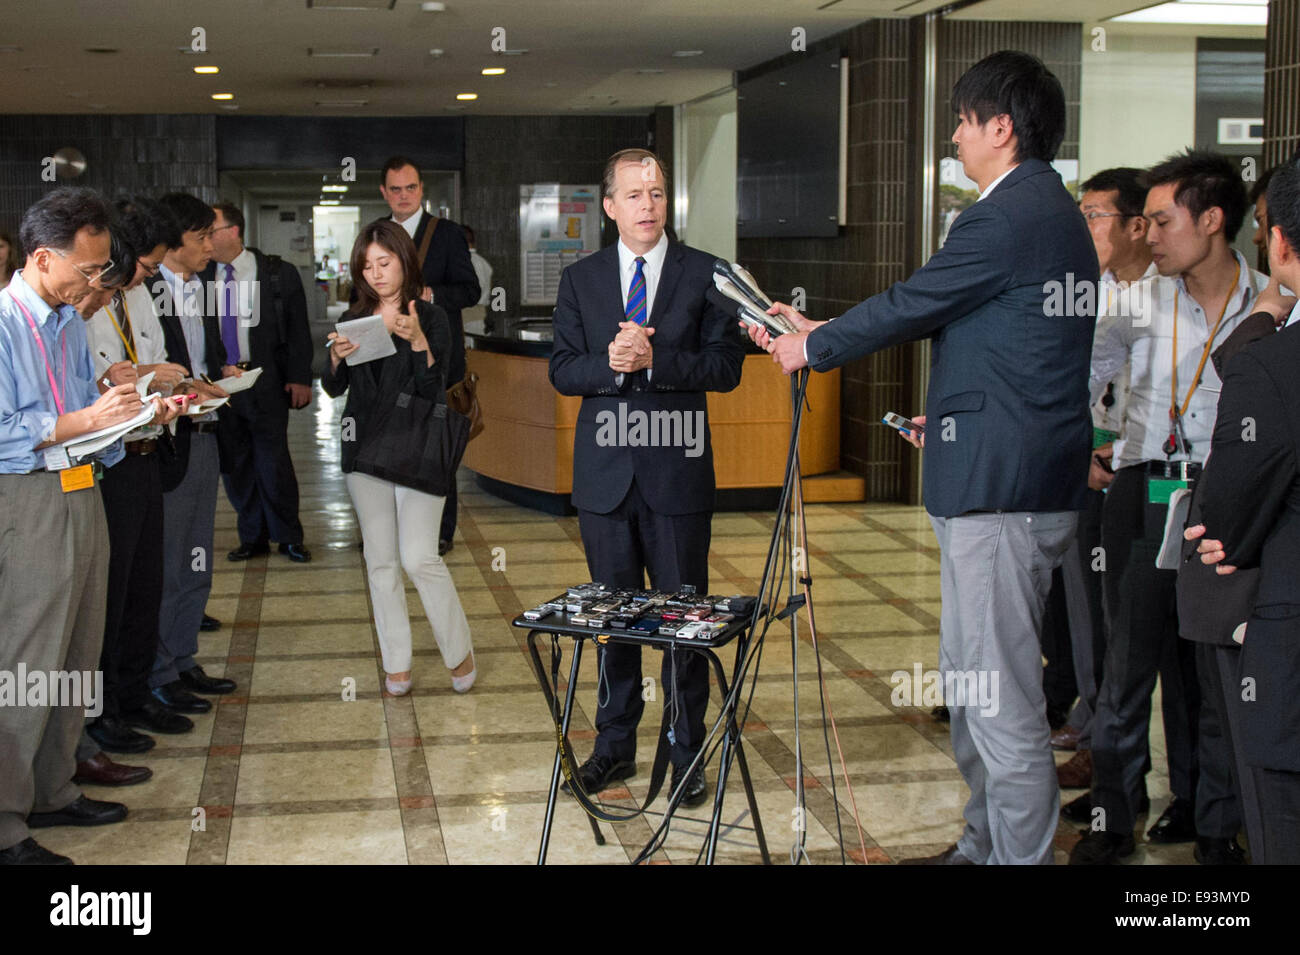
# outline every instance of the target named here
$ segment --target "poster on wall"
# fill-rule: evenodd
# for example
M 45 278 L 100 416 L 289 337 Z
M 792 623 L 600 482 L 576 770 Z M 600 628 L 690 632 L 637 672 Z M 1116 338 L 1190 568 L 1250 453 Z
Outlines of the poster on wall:
M 542 183 L 520 186 L 519 220 L 522 305 L 555 305 L 561 273 L 565 267 L 598 250 L 600 245 L 601 208 L 598 186 Z
M 979 189 L 976 183 L 965 175 L 963 165 L 957 158 L 945 157 L 940 160 L 939 181 L 939 214 L 940 218 L 939 247 L 945 243 L 950 228 L 962 211 L 975 203 L 979 197 Z M 1067 190 L 1077 198 L 1079 167 L 1078 160 L 1059 159 L 1052 162 L 1052 166 L 1060 176 Z

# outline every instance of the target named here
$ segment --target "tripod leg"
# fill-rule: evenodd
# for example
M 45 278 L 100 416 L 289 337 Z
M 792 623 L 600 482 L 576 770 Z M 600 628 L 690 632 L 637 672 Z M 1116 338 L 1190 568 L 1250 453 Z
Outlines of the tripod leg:
M 764 865 L 771 865 L 771 860 L 767 846 L 750 774 L 748 768 L 742 745 L 737 730 L 735 746 L 737 759 L 749 806 L 754 823 L 754 827 L 762 859 Z

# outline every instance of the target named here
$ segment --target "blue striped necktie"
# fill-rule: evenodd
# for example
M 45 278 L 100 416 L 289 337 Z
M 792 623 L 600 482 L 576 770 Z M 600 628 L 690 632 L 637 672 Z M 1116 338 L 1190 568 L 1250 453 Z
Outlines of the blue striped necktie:
M 647 289 L 643 269 L 645 258 L 639 256 L 635 259 L 636 269 L 629 288 L 625 312 L 627 320 L 632 321 L 639 325 L 645 325 L 647 321 Z

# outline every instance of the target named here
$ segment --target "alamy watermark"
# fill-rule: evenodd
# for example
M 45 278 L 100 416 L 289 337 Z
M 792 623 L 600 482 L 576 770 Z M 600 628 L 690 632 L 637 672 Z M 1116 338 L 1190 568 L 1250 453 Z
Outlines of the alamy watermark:
M 705 410 L 690 411 L 657 409 L 649 412 L 638 409 L 629 411 L 627 402 L 619 402 L 617 413 L 606 408 L 596 414 L 597 429 L 596 442 L 599 447 L 661 447 L 682 448 L 686 457 L 697 458 L 703 454 L 706 431 Z
M 87 718 L 99 717 L 103 711 L 103 671 L 28 670 L 25 663 L 20 662 L 16 671 L 0 670 L 0 707 L 82 707 Z
M 890 675 L 890 682 L 894 688 L 891 693 L 891 704 L 897 707 L 906 706 L 928 707 L 945 706 L 950 707 L 977 707 L 981 716 L 989 717 L 996 716 L 1000 710 L 999 693 L 999 675 L 997 670 L 952 670 L 946 671 L 924 670 L 918 661 L 911 672 L 899 670 Z

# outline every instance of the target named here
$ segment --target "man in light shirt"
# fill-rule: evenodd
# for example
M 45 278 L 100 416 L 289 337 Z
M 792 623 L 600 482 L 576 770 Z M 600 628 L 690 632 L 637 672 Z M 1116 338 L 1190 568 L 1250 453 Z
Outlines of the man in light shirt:
M 1093 731 L 1092 813 L 1103 825 L 1089 831 L 1072 852 L 1071 864 L 1103 864 L 1134 852 L 1133 830 L 1144 790 L 1151 695 L 1160 669 L 1173 800 L 1147 835 L 1152 842 L 1169 843 L 1208 839 L 1216 861 L 1242 861 L 1235 839 L 1241 812 L 1231 791 L 1198 785 L 1199 687 L 1192 645 L 1179 639 L 1174 591 L 1176 572 L 1156 568 L 1170 492 L 1196 479 L 1209 448 L 1221 382 L 1208 356 L 1252 312 L 1255 299 L 1267 282 L 1230 246 L 1246 215 L 1246 193 L 1235 164 L 1225 156 L 1190 149 L 1151 168 L 1143 179 L 1149 188 L 1144 211 L 1154 263 L 1160 274 L 1123 291 L 1099 321 L 1093 350 L 1090 385 L 1094 401 L 1128 362 L 1130 387 L 1122 434 L 1114 445 L 1114 475 L 1104 507 L 1102 537 L 1106 567 L 1103 584 L 1110 633 Z M 1217 765 L 1206 783 L 1219 777 Z

